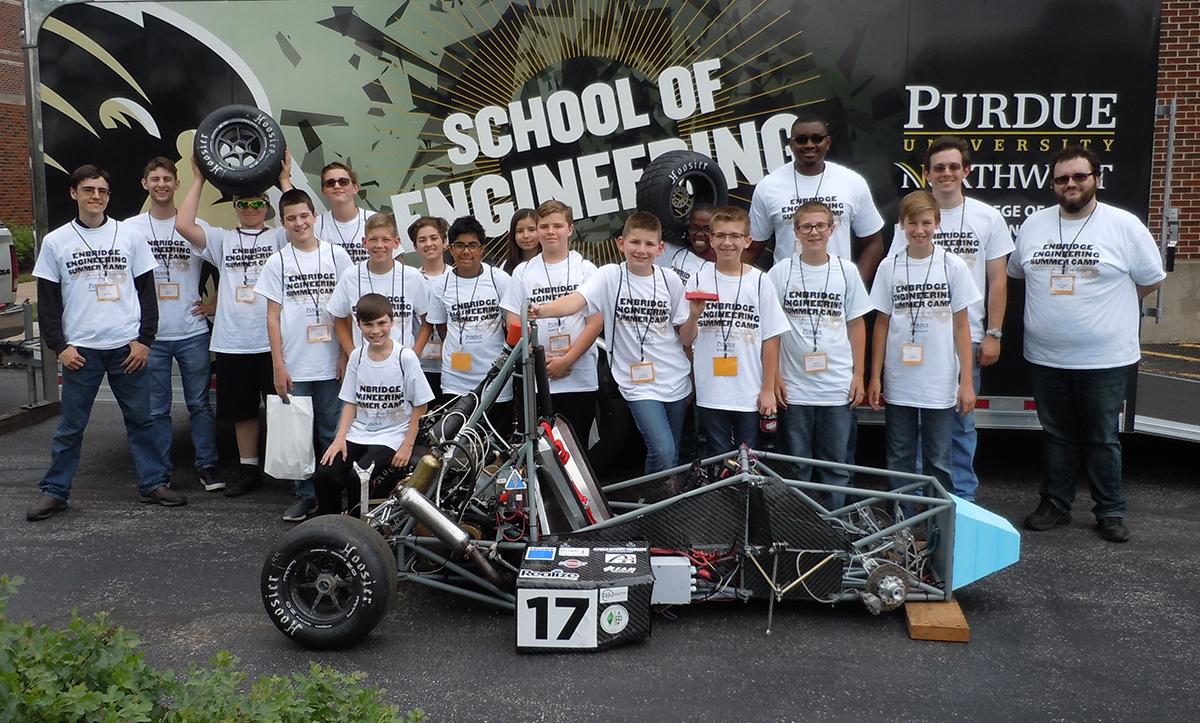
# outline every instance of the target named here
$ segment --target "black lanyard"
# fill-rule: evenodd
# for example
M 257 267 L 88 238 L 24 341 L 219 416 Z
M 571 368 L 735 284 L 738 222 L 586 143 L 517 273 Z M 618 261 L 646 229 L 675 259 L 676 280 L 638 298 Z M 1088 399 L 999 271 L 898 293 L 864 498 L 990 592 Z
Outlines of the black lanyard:
M 330 210 L 330 217 L 333 223 L 336 232 L 344 249 L 347 245 L 346 239 L 340 230 L 340 223 Z M 356 231 L 350 240 L 352 241 L 356 238 L 360 238 L 358 235 L 359 230 L 363 227 L 364 222 L 363 213 L 360 209 L 356 209 Z M 325 226 L 322 217 L 321 230 L 322 234 Z
M 570 286 L 570 250 L 565 261 L 566 265 L 566 274 L 565 287 L 568 293 L 572 290 Z M 554 284 L 550 277 L 547 263 L 543 253 L 541 257 L 543 261 L 543 268 L 548 287 L 553 288 Z M 561 330 L 563 325 L 562 319 L 556 317 L 555 322 L 555 330 Z
M 358 276 L 358 295 L 360 300 L 363 296 L 362 289 L 362 279 L 365 272 L 371 293 L 375 293 L 373 285 L 372 275 L 367 265 L 368 262 L 365 261 L 360 264 L 360 272 Z M 396 272 L 399 265 L 393 259 L 393 264 L 391 273 L 389 303 L 393 304 L 393 311 L 396 312 L 395 282 Z M 401 269 L 401 299 L 406 301 L 405 290 L 405 276 Z
M 113 257 L 118 236 L 118 232 L 119 222 L 113 220 L 114 227 L 113 238 L 109 252 L 100 262 L 102 279 L 103 278 L 107 284 L 109 280 L 109 264 Z M 71 226 L 75 233 L 85 245 L 91 253 L 95 254 L 97 252 L 90 245 L 86 239 L 79 231 L 76 227 L 73 220 Z
M 733 305 L 730 312 L 727 326 L 718 319 L 721 326 L 723 356 L 728 358 L 728 339 L 731 335 L 734 323 L 733 315 L 737 310 L 743 278 L 747 274 L 743 265 L 739 270 L 738 284 Z M 719 295 L 719 287 L 716 268 L 714 263 L 714 288 Z
M 797 176 L 801 175 L 794 165 L 792 166 L 793 174 L 793 183 L 796 196 L 796 201 L 798 205 L 803 203 L 800 196 L 798 185 Z M 827 169 L 828 165 L 824 164 L 821 172 L 818 178 L 818 182 L 817 187 L 811 199 L 819 200 L 820 196 L 820 192 L 823 182 L 823 177 Z
M 249 235 L 253 240 L 251 248 L 252 255 L 256 250 L 258 240 L 268 229 L 261 229 L 254 233 L 244 234 L 241 228 L 237 228 L 236 232 L 238 236 L 238 247 L 241 252 L 242 260 L 243 286 L 249 286 L 247 271 L 250 263 L 250 258 L 246 256 L 243 238 L 244 235 Z M 282 256 L 281 258 L 281 267 L 282 265 Z
M 915 304 L 915 299 L 910 298 L 909 312 L 910 320 L 910 341 L 915 343 L 915 333 L 917 321 L 920 315 L 920 311 Z M 909 253 L 906 245 L 905 252 L 905 259 L 906 283 L 909 287 L 909 293 L 913 294 L 909 264 Z M 933 264 L 936 249 L 935 247 L 929 257 L 929 264 L 923 286 L 927 287 Z
M 298 273 L 303 281 L 304 289 L 312 301 L 314 305 L 315 318 L 319 320 L 320 316 L 320 306 L 317 293 L 314 289 L 313 284 L 313 280 L 308 278 L 301 267 L 295 248 L 293 243 L 291 249 Z M 322 267 L 321 264 L 320 245 L 318 245 L 317 252 L 317 271 L 316 275 L 319 279 Z M 283 260 L 281 254 L 281 280 L 284 285 L 283 292 L 286 299 L 286 282 L 283 269 Z M 330 245 L 331 258 L 336 270 L 336 260 L 333 256 L 332 245 Z
M 646 326 L 638 339 L 636 315 L 631 320 L 634 326 L 633 337 L 638 340 L 639 352 L 639 361 L 644 362 L 644 346 L 653 322 L 651 315 L 657 295 L 657 277 L 652 273 L 652 294 L 649 301 L 651 302 L 646 313 Z M 616 347 L 616 338 L 617 310 L 620 302 L 621 278 L 619 273 L 618 278 L 618 286 L 614 304 L 613 323 L 613 334 L 612 347 Z M 625 274 L 625 285 L 629 288 L 631 313 L 634 299 L 632 284 L 630 280 L 627 263 L 623 263 Z M 659 269 L 664 275 L 664 286 L 666 287 L 665 271 Z
M 808 316 L 809 325 L 812 331 L 813 347 L 813 353 L 817 352 L 820 327 L 821 320 L 824 314 L 823 303 L 819 303 L 815 314 L 810 310 Z M 832 266 L 833 256 L 827 254 L 827 270 L 821 302 L 827 297 Z M 795 265 L 791 268 L 794 273 L 796 266 L 800 266 L 800 275 L 802 290 L 807 300 L 808 296 L 802 260 L 797 255 Z M 789 286 L 791 285 L 789 277 Z
M 461 347 L 465 348 L 464 336 L 466 322 L 465 317 L 466 315 L 462 309 L 458 309 L 459 321 L 459 342 Z M 456 269 L 450 272 L 454 276 L 455 282 L 455 306 L 461 306 L 461 296 L 459 292 L 459 276 Z M 483 270 L 481 266 L 478 276 L 476 276 L 471 295 L 470 304 L 474 302 L 479 279 L 483 274 Z M 448 286 L 448 280 L 445 285 Z
M 1060 244 L 1064 248 L 1062 249 L 1063 259 L 1061 275 L 1066 274 L 1068 248 L 1063 240 L 1062 229 L 1062 218 L 1061 213 L 1058 216 L 1058 225 Z M 1074 245 L 1080 236 L 1098 207 L 1098 204 L 1086 218 L 1078 231 L 1073 238 L 1071 245 Z
M 163 239 L 158 239 L 154 226 L 154 220 L 150 213 L 151 212 L 147 212 L 147 221 L 150 231 L 152 241 L 151 246 L 152 253 L 156 261 L 164 267 L 167 282 L 171 282 L 171 275 L 170 270 L 171 266 L 169 254 L 170 254 L 170 242 L 174 236 L 174 226 L 172 225 L 171 232 Z M 160 244 L 167 243 L 168 247 L 160 258 Z

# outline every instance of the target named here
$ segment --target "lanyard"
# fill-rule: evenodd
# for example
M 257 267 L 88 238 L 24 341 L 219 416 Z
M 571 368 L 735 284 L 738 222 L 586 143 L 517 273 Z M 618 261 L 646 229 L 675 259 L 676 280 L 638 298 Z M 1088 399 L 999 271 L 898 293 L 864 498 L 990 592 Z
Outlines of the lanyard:
M 114 255 L 115 247 L 117 241 L 119 222 L 114 220 L 113 240 L 108 254 L 100 261 L 102 278 L 107 282 L 109 277 L 109 264 Z M 70 224 L 76 234 L 92 254 L 97 253 L 90 245 L 85 237 L 79 231 L 76 227 L 74 221 Z
M 915 336 L 916 324 L 920 314 L 920 310 L 915 306 L 914 299 L 910 299 L 909 311 L 910 321 L 910 341 L 915 343 Z M 906 245 L 905 252 L 905 261 L 906 283 L 910 288 L 911 294 L 911 278 L 909 266 L 909 253 Z M 927 287 L 934 260 L 935 248 L 928 258 L 929 263 L 923 285 Z
M 1058 216 L 1058 226 L 1060 243 L 1064 248 L 1062 249 L 1063 259 L 1061 274 L 1066 275 L 1067 257 L 1068 250 L 1063 240 L 1062 229 L 1062 218 L 1060 213 Z M 1088 215 L 1072 240 L 1071 245 L 1074 245 L 1086 227 L 1091 218 L 1095 213 L 1097 206 Z
M 171 265 L 169 257 L 169 243 L 167 250 L 160 249 L 160 245 L 171 241 L 174 236 L 174 229 L 173 225 L 170 231 L 164 239 L 158 239 L 154 224 L 154 220 L 150 213 L 151 212 L 147 212 L 147 222 L 150 229 L 152 242 L 151 247 L 152 253 L 155 259 L 165 270 L 167 282 L 171 282 Z M 160 251 L 164 252 L 160 258 Z
M 728 358 L 728 339 L 731 335 L 734 323 L 733 315 L 737 309 L 743 277 L 747 274 L 743 266 L 740 271 L 733 307 L 730 311 L 728 325 L 721 323 L 722 346 L 723 356 Z M 719 294 L 719 287 L 716 268 L 714 263 L 714 289 L 717 289 Z
M 811 309 L 808 314 L 808 323 L 812 331 L 813 347 L 813 353 L 817 352 L 821 320 L 824 314 L 823 304 L 818 304 L 815 316 Z M 821 301 L 823 302 L 828 292 L 833 257 L 827 254 L 826 273 L 824 288 Z M 790 272 L 794 273 L 796 267 L 800 266 L 800 277 L 802 289 L 806 299 L 808 297 L 802 260 L 798 256 Z
M 818 179 L 817 187 L 811 199 L 819 200 L 821 187 L 822 187 L 824 174 L 827 169 L 827 164 L 823 166 L 823 167 Z M 793 181 L 797 204 L 803 203 L 799 193 L 797 176 L 802 175 L 793 167 Z
M 356 230 L 354 235 L 352 235 L 351 242 L 356 238 L 362 239 L 358 232 L 364 226 L 363 212 L 359 209 L 356 216 Z M 339 223 L 331 210 L 330 217 L 332 219 L 335 230 L 343 247 L 347 247 L 347 242 L 340 229 L 340 221 Z M 324 217 L 322 217 L 321 231 L 323 234 L 324 226 Z
M 646 326 L 638 338 L 636 313 L 631 320 L 634 326 L 633 337 L 638 340 L 639 354 L 639 361 L 644 362 L 644 346 L 653 322 L 652 314 L 657 295 L 657 277 L 652 271 L 652 293 L 649 301 L 651 302 L 646 313 Z M 618 275 L 618 286 L 614 308 L 613 320 L 614 328 L 613 345 L 615 348 L 616 338 L 617 307 L 619 307 L 621 286 L 621 277 Z M 634 297 L 632 284 L 629 275 L 627 263 L 622 263 L 625 273 L 625 284 L 629 290 L 629 298 L 632 311 Z M 664 275 L 664 286 L 666 286 L 665 270 L 659 269 Z
M 568 250 L 568 255 L 566 259 L 566 271 L 565 288 L 569 291 L 571 290 L 570 281 L 570 253 Z M 550 276 L 547 263 L 543 253 L 542 256 L 544 274 L 549 287 L 555 286 Z M 561 330 L 563 325 L 562 319 L 555 319 L 555 330 Z
M 304 289 L 314 304 L 314 315 L 319 321 L 320 315 L 320 304 L 318 300 L 318 295 L 313 286 L 313 280 L 308 278 L 301 267 L 294 245 L 291 245 L 291 250 L 297 271 L 304 282 Z M 319 278 L 322 268 L 321 263 L 320 246 L 317 247 L 317 270 L 316 274 Z M 284 284 L 284 293 L 286 299 L 286 282 L 283 278 L 283 265 L 281 256 L 281 279 Z M 331 258 L 333 257 L 332 246 L 330 246 Z M 336 260 L 332 259 L 334 263 L 336 269 Z
M 362 280 L 364 273 L 368 281 L 368 285 L 371 293 L 375 293 L 373 285 L 372 274 L 367 266 L 367 262 L 365 261 L 360 264 L 360 270 L 358 276 L 358 295 L 361 300 L 363 295 L 362 290 Z M 395 278 L 398 265 L 394 260 L 391 272 L 389 301 L 393 306 L 393 311 L 395 312 L 396 301 L 395 292 Z M 401 299 L 406 299 L 405 294 L 405 276 L 401 272 Z
M 458 309 L 459 323 L 459 344 L 465 348 L 464 337 L 466 322 L 465 318 L 466 314 L 462 309 Z M 461 296 L 459 292 L 459 276 L 456 269 L 451 272 L 455 280 L 455 306 L 461 306 Z M 482 266 L 479 273 L 475 278 L 474 284 L 472 288 L 471 297 L 469 303 L 473 303 L 475 299 L 479 279 L 483 274 Z
M 244 234 L 241 228 L 237 228 L 236 232 L 238 236 L 238 247 L 241 252 L 242 260 L 242 264 L 243 286 L 249 286 L 247 271 L 250 263 L 250 259 L 246 254 L 243 240 L 243 236 L 248 234 L 252 239 L 251 251 L 253 255 L 256 250 L 259 237 L 266 233 L 268 229 L 261 229 L 254 233 Z

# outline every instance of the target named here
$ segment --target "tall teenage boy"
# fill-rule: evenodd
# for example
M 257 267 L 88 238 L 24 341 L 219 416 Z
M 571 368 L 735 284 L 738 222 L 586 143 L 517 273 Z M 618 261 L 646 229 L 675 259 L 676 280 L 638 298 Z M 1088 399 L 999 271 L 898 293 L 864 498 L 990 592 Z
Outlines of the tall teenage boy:
M 314 232 L 317 237 L 329 243 L 340 246 L 345 250 L 355 264 L 363 262 L 367 259 L 368 254 L 361 242 L 365 232 L 366 222 L 374 215 L 373 211 L 356 206 L 360 187 L 357 173 L 347 164 L 337 161 L 326 164 L 321 173 L 321 193 L 330 208 L 316 219 Z M 281 190 L 286 191 L 293 189 L 290 179 L 291 152 L 286 155 L 281 177 Z
M 266 319 L 273 373 L 273 390 L 285 401 L 292 395 L 311 397 L 318 449 L 326 449 L 334 440 L 340 415 L 338 365 L 340 349 L 333 330 L 333 319 L 326 307 L 339 279 L 353 264 L 343 247 L 321 241 L 315 234 L 315 210 L 310 197 L 305 192 L 294 189 L 282 194 L 279 202 L 281 219 L 289 244 L 268 258 L 254 290 L 266 300 Z M 300 522 L 316 511 L 314 482 L 310 479 L 294 480 L 295 498 L 282 514 L 284 521 Z
M 695 378 L 697 414 L 700 429 L 705 438 L 705 457 L 732 450 L 742 443 L 753 445 L 757 442 L 759 414 L 772 415 L 776 412 L 775 379 L 778 372 L 780 338 L 789 328 L 772 282 L 759 270 L 742 262 L 742 254 L 750 245 L 749 219 L 744 209 L 723 206 L 713 213 L 711 239 L 717 258 L 715 265 L 707 266 L 690 279 L 687 290 L 717 294 L 717 301 L 689 301 L 689 317 L 679 330 L 683 344 L 691 346 Z

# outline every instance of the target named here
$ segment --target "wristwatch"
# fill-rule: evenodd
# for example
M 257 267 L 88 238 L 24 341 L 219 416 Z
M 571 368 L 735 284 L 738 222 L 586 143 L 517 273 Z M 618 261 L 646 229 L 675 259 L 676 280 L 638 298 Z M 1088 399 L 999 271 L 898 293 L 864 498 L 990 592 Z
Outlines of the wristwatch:
M 1001 328 L 992 328 L 985 331 L 985 335 L 996 338 L 998 340 L 1002 338 L 1003 334 Z

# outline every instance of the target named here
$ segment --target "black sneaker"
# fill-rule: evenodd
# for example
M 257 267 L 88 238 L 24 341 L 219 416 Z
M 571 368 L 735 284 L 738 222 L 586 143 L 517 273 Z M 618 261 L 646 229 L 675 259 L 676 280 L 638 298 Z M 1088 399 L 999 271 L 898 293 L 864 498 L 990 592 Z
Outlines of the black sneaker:
M 138 500 L 145 504 L 156 504 L 169 507 L 173 507 L 187 505 L 187 498 L 182 494 L 169 488 L 164 483 L 147 494 L 139 494 Z
M 1024 527 L 1029 530 L 1040 531 L 1046 531 L 1056 526 L 1068 524 L 1071 519 L 1071 514 L 1060 510 L 1051 502 L 1049 498 L 1043 497 L 1036 510 L 1027 516 L 1024 521 Z
M 225 497 L 235 497 L 240 496 L 259 488 L 262 484 L 260 472 L 256 466 L 250 465 L 239 465 L 239 472 L 237 478 L 226 484 L 224 491 Z
M 1104 539 L 1111 542 L 1120 543 L 1127 542 L 1130 538 L 1130 533 L 1124 522 L 1124 518 L 1111 516 L 1100 519 L 1097 525 L 1099 535 Z
M 317 509 L 317 503 L 315 499 L 310 497 L 302 497 L 296 496 L 290 506 L 282 513 L 282 520 L 290 522 L 302 522 L 315 513 Z
M 214 467 L 208 467 L 197 470 L 198 479 L 204 490 L 209 492 L 222 490 L 226 488 L 226 482 L 217 476 L 217 469 Z
M 35 503 L 28 508 L 26 515 L 27 521 L 39 521 L 47 519 L 60 511 L 65 511 L 68 507 L 68 503 L 60 500 L 48 494 L 42 494 Z

